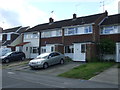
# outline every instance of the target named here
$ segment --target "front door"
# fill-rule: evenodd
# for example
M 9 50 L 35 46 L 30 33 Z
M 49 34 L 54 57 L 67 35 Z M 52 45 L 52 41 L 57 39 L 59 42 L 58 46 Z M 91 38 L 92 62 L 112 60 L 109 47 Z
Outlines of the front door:
M 74 44 L 74 56 L 73 60 L 76 61 L 87 61 L 85 60 L 86 58 L 86 44 L 79 43 L 75 43 L 77 44 Z

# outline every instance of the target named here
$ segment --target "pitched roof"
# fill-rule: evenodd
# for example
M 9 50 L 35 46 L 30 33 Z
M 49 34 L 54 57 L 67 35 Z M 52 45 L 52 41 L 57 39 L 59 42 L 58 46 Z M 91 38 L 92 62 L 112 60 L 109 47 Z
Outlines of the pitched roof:
M 3 33 L 7 33 L 12 32 L 21 33 L 25 32 L 26 29 L 30 27 L 29 26 L 25 27 L 19 26 L 20 27 L 16 27 L 3 30 Z
M 4 41 L 6 42 L 2 43 L 2 46 L 6 46 L 10 44 L 12 41 L 10 40 L 8 41 Z
M 22 26 L 18 26 L 18 27 L 11 28 L 3 30 L 3 33 L 14 32 L 15 32 Z
M 27 28 L 28 30 L 29 26 L 25 27 L 19 28 L 21 29 L 16 32 L 18 33 L 22 33 L 26 31 Z
M 37 31 L 50 29 L 59 28 L 67 26 L 80 25 L 93 23 L 104 13 L 100 13 L 100 14 L 91 15 L 87 16 L 79 17 L 75 19 L 68 19 L 54 22 L 50 24 L 51 23 L 40 24 L 34 27 L 27 30 L 26 32 Z
M 116 24 L 120 24 L 120 14 L 117 14 L 113 15 L 107 16 L 109 17 L 105 19 L 101 25 L 107 25 Z

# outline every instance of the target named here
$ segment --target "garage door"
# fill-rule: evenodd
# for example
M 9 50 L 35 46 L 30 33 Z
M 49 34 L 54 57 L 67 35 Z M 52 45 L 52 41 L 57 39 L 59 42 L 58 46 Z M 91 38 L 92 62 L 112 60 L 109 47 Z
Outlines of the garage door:
M 116 43 L 116 62 L 120 62 L 120 43 Z

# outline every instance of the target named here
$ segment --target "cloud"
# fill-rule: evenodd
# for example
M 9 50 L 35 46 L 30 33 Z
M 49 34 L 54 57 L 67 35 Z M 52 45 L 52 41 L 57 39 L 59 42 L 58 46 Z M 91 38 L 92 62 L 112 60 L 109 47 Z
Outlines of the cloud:
M 120 1 L 120 0 L 105 0 L 104 3 L 104 10 L 107 10 L 109 15 L 117 14 L 118 12 L 118 1 Z M 102 4 L 98 11 L 103 12 L 103 7 Z
M 100 2 L 102 0 L 34 0 L 36 2 Z M 31 2 L 34 1 L 32 0 L 27 0 Z
M 99 3 L 100 1 L 104 1 L 102 0 L 0 0 L 0 27 L 7 28 L 13 27 L 16 26 L 21 26 L 19 25 L 26 26 L 30 26 L 32 27 L 38 24 L 44 23 L 48 22 L 48 18 L 51 16 L 57 21 L 58 20 L 60 20 L 60 18 L 57 18 L 55 11 L 52 15 L 50 15 L 50 13 L 43 11 L 38 7 L 33 5 L 33 3 L 51 2 L 95 2 Z M 109 15 L 112 14 L 116 13 L 118 10 L 117 5 L 116 5 L 118 0 L 104 0 L 105 2 L 105 10 L 108 10 Z M 98 12 L 102 12 L 102 7 L 100 7 L 98 11 Z M 106 3 L 107 1 L 107 5 Z
M 33 6 L 26 0 L 0 0 L 0 24 L 3 28 L 8 28 L 16 26 L 33 26 L 39 23 L 46 22 L 48 18 L 44 18 L 49 16 L 48 15 L 48 14 L 41 10 Z

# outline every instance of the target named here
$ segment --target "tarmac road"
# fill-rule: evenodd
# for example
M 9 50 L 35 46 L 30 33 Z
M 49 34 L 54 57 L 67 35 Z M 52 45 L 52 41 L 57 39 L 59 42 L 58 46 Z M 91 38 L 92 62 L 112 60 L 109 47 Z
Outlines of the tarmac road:
M 3 69 L 2 74 L 2 88 L 118 88 L 118 86 L 114 84 L 101 83 L 99 82 L 91 81 L 87 80 L 73 79 L 58 77 L 54 76 L 44 75 L 37 74 L 18 71 Z

